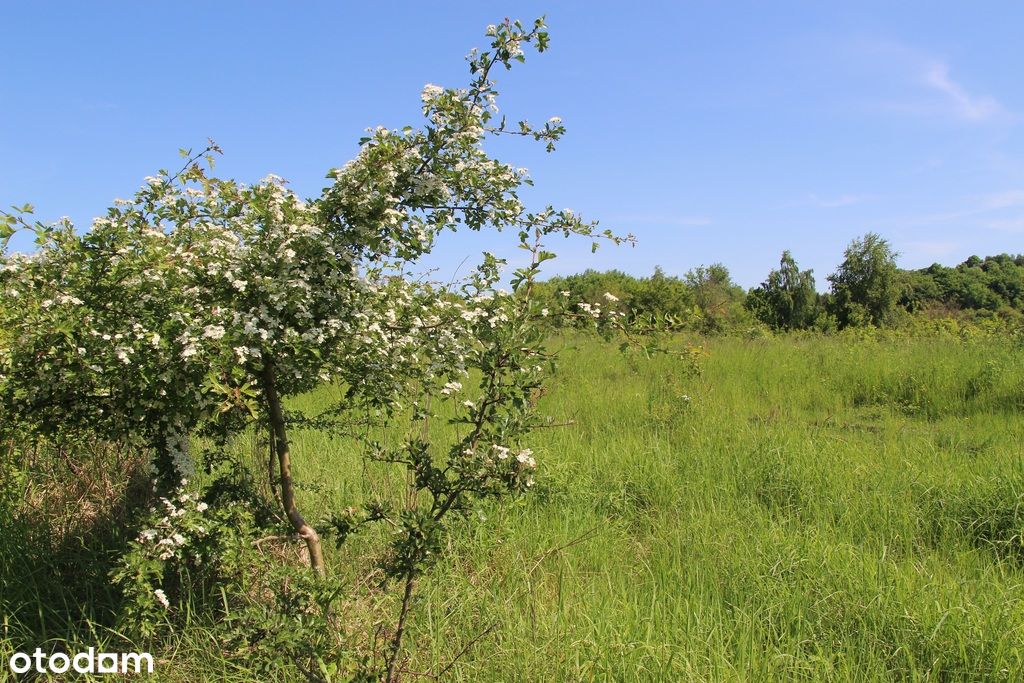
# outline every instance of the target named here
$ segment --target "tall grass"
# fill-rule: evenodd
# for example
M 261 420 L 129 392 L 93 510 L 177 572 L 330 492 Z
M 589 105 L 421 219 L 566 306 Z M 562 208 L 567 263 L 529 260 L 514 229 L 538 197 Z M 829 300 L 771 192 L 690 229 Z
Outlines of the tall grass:
M 441 563 L 420 583 L 407 642 L 412 656 L 405 669 L 458 681 L 659 680 L 1020 680 L 1024 675 L 1024 351 L 997 338 L 966 343 L 942 337 L 894 340 L 782 337 L 747 341 L 735 338 L 709 339 L 701 377 L 693 377 L 673 358 L 637 359 L 593 341 L 580 341 L 564 355 L 561 371 L 541 405 L 559 423 L 572 423 L 538 433 L 539 482 L 530 495 L 458 527 Z M 82 625 L 105 622 L 94 606 L 117 598 L 54 584 L 59 571 L 26 565 L 25 536 L 7 526 L 0 537 L 1 654 L 34 636 L 84 642 L 105 635 Z M 404 480 L 365 463 L 351 441 L 301 430 L 293 438 L 301 507 L 310 519 L 374 495 L 398 495 Z M 254 674 L 219 650 L 199 616 L 158 654 L 160 680 L 246 680 Z M 356 559 L 385 540 L 371 535 L 327 555 L 333 572 L 357 581 L 367 569 Z M 337 392 L 329 387 L 294 401 L 292 408 L 313 411 Z M 42 618 L 49 609 L 68 613 L 68 619 Z

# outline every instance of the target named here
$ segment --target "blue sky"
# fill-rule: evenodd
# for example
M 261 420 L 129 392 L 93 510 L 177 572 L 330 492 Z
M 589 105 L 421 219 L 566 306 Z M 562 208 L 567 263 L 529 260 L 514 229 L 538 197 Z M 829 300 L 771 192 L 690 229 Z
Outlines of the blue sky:
M 179 1 L 172 3 L 0 3 L 4 42 L 0 73 L 0 206 L 31 201 L 44 221 L 68 215 L 83 227 L 116 197 L 128 195 L 155 169 L 178 163 L 176 149 L 215 139 L 227 153 L 217 166 L 220 174 L 252 182 L 273 171 L 307 197 L 319 193 L 325 171 L 351 158 L 364 127 L 420 122 L 419 93 L 425 82 L 458 87 L 468 76 L 463 57 L 470 47 L 484 46 L 483 27 L 506 16 L 528 19 L 546 13 L 552 34 L 552 49 L 502 78 L 503 113 L 540 122 L 559 114 L 569 133 L 552 156 L 527 142 L 500 147 L 502 158 L 529 169 L 537 184 L 527 201 L 571 208 L 640 239 L 637 248 L 602 248 L 594 257 L 584 244 L 553 245 L 561 255 L 548 272 L 574 272 L 590 266 L 647 274 L 658 264 L 674 275 L 700 264 L 722 261 L 744 287 L 758 284 L 788 248 L 803 267 L 813 267 L 821 289 L 849 240 L 871 229 L 891 240 L 904 267 L 959 263 L 969 255 L 1024 251 L 1024 54 L 1020 46 L 1024 3 L 869 2 L 839 3 L 640 2 L 244 3 Z M 446 275 L 484 249 L 511 254 L 509 236 L 456 236 L 444 239 L 431 263 Z

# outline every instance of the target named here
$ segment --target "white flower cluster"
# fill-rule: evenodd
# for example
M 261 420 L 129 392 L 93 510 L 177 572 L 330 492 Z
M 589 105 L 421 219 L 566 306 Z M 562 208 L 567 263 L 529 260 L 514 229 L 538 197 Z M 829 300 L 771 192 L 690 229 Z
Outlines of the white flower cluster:
M 576 305 L 582 312 L 596 319 L 600 318 L 602 312 L 601 309 L 600 304 L 596 303 L 592 304 L 585 302 L 581 302 Z
M 197 496 L 180 488 L 172 498 L 162 497 L 151 511 L 154 522 L 152 526 L 141 531 L 136 538 L 137 543 L 145 547 L 154 558 L 164 561 L 179 557 L 183 549 L 192 541 L 202 538 L 207 535 L 207 527 L 203 515 L 208 509 L 207 503 L 198 500 Z M 191 558 L 196 561 L 201 561 L 198 555 Z
M 495 469 L 495 473 L 500 475 L 506 472 L 516 477 L 524 487 L 529 488 L 534 484 L 533 472 L 537 469 L 537 463 L 533 455 L 532 449 L 524 448 L 515 452 L 509 447 L 494 444 L 487 455 L 483 459 L 483 467 Z M 468 455 L 473 455 L 472 451 Z
M 438 98 L 444 91 L 443 87 L 428 83 L 423 88 L 421 94 L 421 98 L 424 103 L 429 103 Z

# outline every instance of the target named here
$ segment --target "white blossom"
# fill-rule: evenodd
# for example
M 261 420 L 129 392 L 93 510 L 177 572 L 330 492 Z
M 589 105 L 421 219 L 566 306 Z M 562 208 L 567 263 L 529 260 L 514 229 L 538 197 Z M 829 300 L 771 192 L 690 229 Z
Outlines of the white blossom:
M 223 338 L 226 332 L 225 329 L 222 325 L 208 325 L 204 328 L 203 335 L 206 338 L 217 340 Z
M 532 455 L 532 450 L 528 448 L 522 450 L 517 454 L 516 458 L 519 463 L 531 469 L 536 468 L 536 462 Z
M 421 98 L 423 102 L 428 103 L 440 96 L 444 91 L 443 87 L 428 83 L 423 88 L 421 94 Z

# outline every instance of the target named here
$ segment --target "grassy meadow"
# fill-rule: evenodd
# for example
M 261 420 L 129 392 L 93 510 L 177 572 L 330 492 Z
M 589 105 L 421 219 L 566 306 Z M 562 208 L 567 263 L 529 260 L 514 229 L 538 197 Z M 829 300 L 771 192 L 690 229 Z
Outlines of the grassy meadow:
M 540 468 L 533 492 L 518 501 L 486 509 L 481 518 L 457 528 L 441 561 L 419 584 L 406 643 L 410 656 L 405 681 L 429 672 L 451 681 L 1020 680 L 1024 675 L 1024 353 L 1018 343 L 996 338 L 964 341 L 950 337 L 866 338 L 840 337 L 710 338 L 698 377 L 673 357 L 642 358 L 587 338 L 567 341 L 559 372 L 541 406 L 560 426 L 538 431 L 535 449 Z M 346 440 L 300 430 L 293 441 L 301 507 L 310 519 L 371 496 L 401 496 L 404 475 L 376 472 Z M 262 680 L 241 661 L 222 656 L 197 619 L 196 629 L 184 628 L 158 657 L 159 680 Z M 10 584 L 21 566 L 0 550 L 5 615 L 59 609 L 28 582 Z M 368 570 L 354 559 L 383 538 L 367 534 L 327 552 L 331 572 L 357 584 Z M 292 407 L 313 412 L 337 392 L 328 387 L 297 400 Z M 109 636 L 81 633 L 82 643 Z

